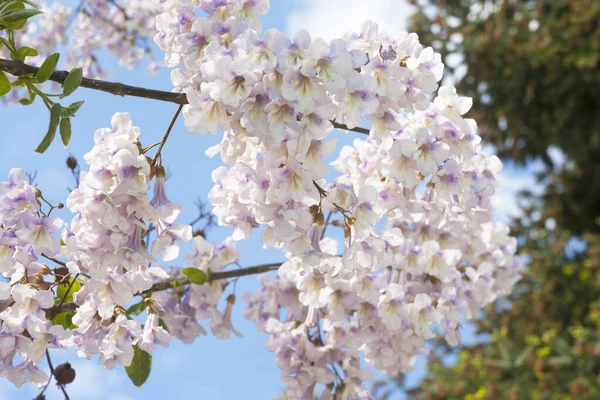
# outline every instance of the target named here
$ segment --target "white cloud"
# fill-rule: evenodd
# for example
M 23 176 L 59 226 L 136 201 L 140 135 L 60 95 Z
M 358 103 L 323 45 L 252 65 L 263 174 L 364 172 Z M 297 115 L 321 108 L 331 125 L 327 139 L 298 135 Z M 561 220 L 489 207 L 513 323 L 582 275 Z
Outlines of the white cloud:
M 369 19 L 379 24 L 380 28 L 391 34 L 406 30 L 408 17 L 413 13 L 413 7 L 403 0 L 292 0 L 293 5 L 287 17 L 286 23 L 288 34 L 292 35 L 302 29 L 308 30 L 313 38 L 320 36 L 328 40 L 340 37 L 345 31 L 359 31 L 363 21 Z

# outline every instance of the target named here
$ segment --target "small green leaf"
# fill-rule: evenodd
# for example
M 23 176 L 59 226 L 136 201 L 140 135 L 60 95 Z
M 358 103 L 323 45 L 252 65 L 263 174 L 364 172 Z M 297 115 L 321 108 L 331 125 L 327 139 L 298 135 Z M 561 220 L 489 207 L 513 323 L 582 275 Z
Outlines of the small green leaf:
M 182 270 L 182 274 L 189 278 L 190 282 L 194 284 L 201 285 L 207 282 L 208 278 L 208 276 L 204 271 L 194 268 L 186 268 Z
M 42 13 L 42 11 L 32 8 L 27 9 L 13 9 L 9 10 L 0 16 L 0 22 L 7 22 L 11 23 L 16 22 L 33 17 L 33 16 L 38 15 Z
M 146 303 L 144 301 L 140 301 L 139 303 L 133 305 L 127 310 L 127 314 L 130 315 L 138 315 L 142 313 L 147 307 Z
M 73 295 L 81 289 L 80 283 L 71 276 L 68 283 L 61 284 L 57 286 L 57 297 L 62 301 L 67 302 L 71 302 L 73 299 Z M 69 290 L 70 285 L 71 289 Z M 72 282 L 72 287 L 71 285 Z M 67 292 L 68 289 L 68 294 Z
M 64 89 L 62 97 L 66 97 L 72 93 L 78 88 L 81 83 L 83 76 L 83 72 L 81 68 L 73 68 L 68 75 L 62 85 Z
M 63 145 L 67 147 L 70 141 L 71 137 L 71 125 L 70 120 L 67 116 L 66 118 L 62 118 L 60 124 L 60 133 Z
M 22 46 L 24 47 L 19 48 L 16 53 L 11 53 L 11 58 L 15 61 L 24 61 L 26 57 L 31 56 L 33 57 L 38 55 L 39 54 L 37 50 L 33 48 L 26 46 Z
M 19 100 L 19 103 L 23 105 L 29 105 L 33 103 L 36 97 L 36 94 L 33 92 L 29 92 L 30 96 L 29 98 L 23 98 Z
M 35 76 L 39 83 L 44 82 L 50 78 L 56 67 L 60 57 L 60 53 L 54 53 L 46 58 Z
M 48 132 L 47 131 L 46 135 L 35 151 L 39 153 L 44 153 L 48 148 L 54 139 L 58 126 L 60 122 L 60 112 L 61 108 L 60 104 L 56 103 L 50 108 L 50 120 Z
M 66 245 L 62 237 L 60 239 L 60 246 L 66 246 Z
M 152 357 L 147 353 L 139 348 L 137 344 L 134 347 L 134 356 L 130 366 L 125 368 L 128 375 L 134 385 L 138 387 L 142 386 L 144 382 L 148 379 L 150 373 L 152 362 Z
M 0 23 L 10 29 L 18 30 L 24 27 L 28 19 L 34 16 L 42 13 L 41 11 L 36 9 L 31 8 L 29 9 L 10 9 L 0 16 Z M 21 7 L 23 7 L 22 4 L 21 2 Z
M 83 99 L 82 101 L 78 101 L 73 103 L 69 106 L 65 108 L 64 106 L 61 111 L 61 115 L 63 118 L 66 117 L 71 117 L 75 116 L 75 114 L 80 108 L 84 103 Z
M 11 86 L 10 82 L 7 77 L 3 71 L 0 71 L 0 96 L 2 96 L 10 92 L 11 88 Z

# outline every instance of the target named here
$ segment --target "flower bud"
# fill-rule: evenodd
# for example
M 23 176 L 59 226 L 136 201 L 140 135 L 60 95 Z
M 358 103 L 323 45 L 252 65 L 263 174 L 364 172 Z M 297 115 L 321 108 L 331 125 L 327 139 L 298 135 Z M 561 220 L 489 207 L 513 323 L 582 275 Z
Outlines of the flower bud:
M 310 205 L 309 210 L 310 214 L 314 216 L 320 212 L 320 206 L 317 204 L 315 204 L 311 206 Z

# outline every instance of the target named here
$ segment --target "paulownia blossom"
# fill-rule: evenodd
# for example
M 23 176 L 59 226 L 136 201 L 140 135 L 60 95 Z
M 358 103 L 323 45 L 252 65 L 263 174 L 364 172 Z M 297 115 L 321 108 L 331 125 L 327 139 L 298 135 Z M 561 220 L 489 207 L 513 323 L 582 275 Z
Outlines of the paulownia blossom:
M 386 35 L 374 22 L 365 22 L 360 30 L 328 42 L 302 31 L 290 38 L 273 29 L 262 33 L 258 17 L 268 12 L 268 0 L 159 0 L 155 41 L 165 53 L 165 63 L 172 68 L 174 90 L 186 94 L 189 103 L 182 109 L 188 131 L 201 134 L 223 132 L 221 144 L 207 150 L 210 156 L 220 155 L 224 165 L 213 171 L 214 186 L 207 195 L 220 225 L 231 227 L 232 236 L 217 246 L 196 235 L 185 264 L 208 274 L 222 271 L 240 258 L 234 246 L 260 228 L 263 246 L 280 248 L 285 259 L 275 276 L 261 276 L 262 289 L 244 296 L 248 306 L 244 314 L 268 335 L 267 348 L 274 353 L 289 399 L 369 398 L 364 382 L 371 377 L 370 368 L 389 375 L 410 371 L 418 354 L 427 354 L 426 340 L 442 334 L 451 346 L 460 342 L 461 319 L 475 317 L 482 307 L 509 293 L 523 269 L 516 254 L 516 242 L 504 224 L 492 222 L 492 202 L 502 162 L 483 153 L 475 121 L 464 118 L 472 103 L 450 86 L 437 87 L 444 71 L 440 55 L 420 44 L 415 34 Z M 0 284 L 1 318 L 0 372 L 19 385 L 24 379 L 40 385 L 46 378 L 37 368 L 41 353 L 30 348 L 75 347 L 81 357 L 89 358 L 96 354 L 107 368 L 131 363 L 135 345 L 147 353 L 177 337 L 187 343 L 206 333 L 204 321 L 218 339 L 240 334 L 231 321 L 236 295 L 222 296 L 228 283 L 220 280 L 153 291 L 156 282 L 180 276 L 178 268 L 162 269 L 158 257 L 165 261 L 178 257 L 178 243 L 192 240 L 191 228 L 173 223 L 180 210 L 166 195 L 164 168 L 145 156 L 139 134 L 126 113 L 113 116 L 112 128 L 96 131 L 94 148 L 84 157 L 90 170 L 81 174 L 81 184 L 66 201 L 75 217 L 62 232 L 62 247 L 54 236 L 62 222 L 41 216 L 36 190 L 25 182 L 23 172 L 13 169 L 8 182 L 0 185 L 0 269 L 12 284 Z M 80 275 L 71 330 L 51 323 L 45 310 L 52 308 L 51 293 L 42 282 L 49 271 L 37 260 L 43 255 L 65 259 L 69 273 Z M 324 158 L 336 152 L 335 127 L 350 130 L 365 125 L 369 134 L 340 149 L 331 171 Z M 136 295 L 144 295 L 148 314 L 144 328 L 124 312 Z M 151 244 L 145 242 L 149 222 L 157 228 Z M 12 363 L 16 352 L 25 360 L 20 365 Z M 154 178 L 154 196 L 148 196 Z M 25 369 L 29 375 L 14 375 Z

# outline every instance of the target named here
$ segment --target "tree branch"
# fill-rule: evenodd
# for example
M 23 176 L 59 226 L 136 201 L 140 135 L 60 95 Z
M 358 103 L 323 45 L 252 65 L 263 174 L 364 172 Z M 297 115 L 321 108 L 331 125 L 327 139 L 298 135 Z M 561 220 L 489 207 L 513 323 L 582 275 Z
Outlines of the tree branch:
M 180 93 L 163 91 L 132 86 L 116 82 L 111 82 L 88 78 L 83 78 L 80 86 L 86 88 L 105 92 L 122 96 L 129 96 L 145 98 L 174 103 L 182 105 L 188 104 L 187 98 L 185 93 Z M 0 59 L 0 70 L 7 72 L 12 75 L 19 76 L 30 74 L 35 75 L 40 68 L 17 61 L 13 61 Z M 346 125 L 332 120 L 331 122 L 336 129 L 355 132 L 368 135 L 371 131 L 366 128 L 358 127 L 350 128 Z M 62 84 L 68 75 L 69 71 L 55 71 L 48 80 Z
M 208 282 L 237 277 L 260 274 L 276 270 L 283 264 L 281 263 L 269 263 L 240 269 L 208 273 Z M 186 278 L 172 278 L 156 282 L 151 288 L 141 293 L 141 295 L 148 295 L 153 293 L 170 289 L 176 287 L 184 286 L 192 283 Z M 48 310 L 52 313 L 52 317 L 62 312 L 75 311 L 77 307 L 76 303 L 70 302 L 52 308 Z
M 122 96 L 131 96 L 152 99 L 180 104 L 188 104 L 187 99 L 184 93 L 169 92 L 132 86 L 116 82 L 110 82 L 87 78 L 83 78 L 80 86 L 83 87 Z M 23 62 L 0 59 L 0 69 L 15 76 L 20 76 L 29 74 L 35 75 L 40 68 L 23 63 Z M 51 76 L 49 80 L 62 84 L 68 75 L 69 71 L 56 71 Z
M 237 277 L 259 274 L 271 271 L 276 270 L 280 267 L 282 263 L 270 263 L 272 264 L 267 264 L 233 270 L 217 272 L 208 272 L 208 282 Z M 155 283 L 151 288 L 141 293 L 143 295 L 147 295 L 154 292 L 166 290 L 173 287 L 174 282 L 178 283 L 178 286 L 188 285 L 191 282 L 186 278 L 173 278 Z

